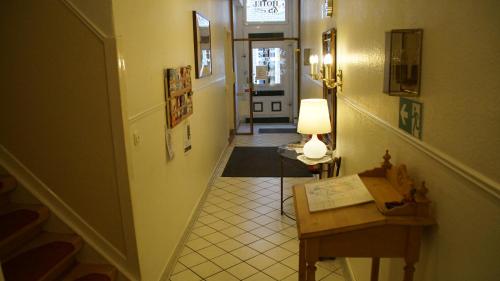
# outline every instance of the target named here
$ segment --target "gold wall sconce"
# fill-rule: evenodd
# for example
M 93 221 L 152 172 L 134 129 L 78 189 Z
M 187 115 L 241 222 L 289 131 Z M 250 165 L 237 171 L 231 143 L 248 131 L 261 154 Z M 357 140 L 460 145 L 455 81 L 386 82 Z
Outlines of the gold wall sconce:
M 331 54 L 327 54 L 323 57 L 322 64 L 319 64 L 319 56 L 314 54 L 309 57 L 310 69 L 310 74 L 313 80 L 319 80 L 323 81 L 325 86 L 330 89 L 337 87 L 342 92 L 342 78 L 343 80 L 342 70 L 338 70 L 334 79 L 334 74 L 332 70 L 333 68 L 333 58 Z M 318 72 L 318 68 L 321 70 Z

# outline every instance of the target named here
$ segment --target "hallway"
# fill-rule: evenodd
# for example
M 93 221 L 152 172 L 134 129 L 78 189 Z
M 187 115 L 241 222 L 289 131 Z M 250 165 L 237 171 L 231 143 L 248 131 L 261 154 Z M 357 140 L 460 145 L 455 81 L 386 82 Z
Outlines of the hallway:
M 280 206 L 280 178 L 240 178 L 220 176 L 235 146 L 275 146 L 296 141 L 300 136 L 296 134 L 256 134 L 252 136 L 236 136 L 232 145 L 228 148 L 219 164 L 216 177 L 209 190 L 198 218 L 192 228 L 188 239 L 173 271 L 170 280 L 175 281 L 207 280 L 212 281 L 251 280 L 259 281 L 284 280 L 297 281 L 298 255 L 298 242 L 295 221 L 281 215 L 279 210 Z M 343 269 L 341 260 L 319 262 L 316 280 L 333 281 L 343 281 Z M 285 195 L 291 195 L 291 188 L 294 184 L 310 181 L 310 178 L 285 178 Z M 285 206 L 286 213 L 293 213 L 293 205 L 290 199 Z

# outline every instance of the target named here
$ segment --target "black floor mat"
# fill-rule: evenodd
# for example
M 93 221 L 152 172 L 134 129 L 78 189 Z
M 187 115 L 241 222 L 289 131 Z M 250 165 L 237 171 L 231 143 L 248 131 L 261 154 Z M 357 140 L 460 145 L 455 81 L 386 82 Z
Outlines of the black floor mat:
M 280 160 L 280 156 L 277 151 L 277 147 L 235 147 L 221 177 L 280 177 L 281 173 Z M 284 177 L 309 177 L 312 175 L 304 164 L 297 160 L 285 158 L 284 161 Z
M 259 128 L 259 133 L 262 134 L 279 133 L 297 133 L 297 129 L 295 128 Z

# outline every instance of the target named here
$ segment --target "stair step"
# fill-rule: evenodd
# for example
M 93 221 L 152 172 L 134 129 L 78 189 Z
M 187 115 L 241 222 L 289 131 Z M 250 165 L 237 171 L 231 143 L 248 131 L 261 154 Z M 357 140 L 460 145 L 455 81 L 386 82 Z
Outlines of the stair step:
M 17 253 L 2 264 L 5 281 L 45 281 L 54 280 L 71 266 L 74 262 L 75 256 L 82 246 L 82 240 L 79 236 L 72 234 L 62 234 L 48 233 L 44 232 Z
M 16 179 L 11 176 L 7 175 L 6 176 L 2 175 L 0 175 L 0 206 L 7 204 L 9 200 L 9 192 L 16 188 L 17 183 Z
M 0 213 L 0 259 L 6 258 L 8 254 L 12 253 L 15 249 L 24 244 L 35 236 L 41 231 L 42 225 L 47 219 L 49 216 L 49 210 L 45 206 L 37 205 L 10 205 L 3 207 Z
M 117 271 L 113 266 L 101 264 L 79 264 L 73 268 L 69 274 L 64 277 L 63 281 L 113 281 L 116 279 Z

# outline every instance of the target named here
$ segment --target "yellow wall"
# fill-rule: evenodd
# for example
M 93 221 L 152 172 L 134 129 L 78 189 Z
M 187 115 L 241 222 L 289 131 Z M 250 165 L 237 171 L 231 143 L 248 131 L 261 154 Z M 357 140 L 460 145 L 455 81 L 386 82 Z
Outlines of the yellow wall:
M 120 207 L 118 169 L 116 162 L 115 139 L 112 130 L 112 113 L 109 104 L 111 94 L 109 86 L 110 78 L 107 73 L 107 59 L 104 39 L 87 25 L 62 1 L 35 1 L 2 1 L 0 8 L 0 32 L 2 39 L 0 48 L 2 55 L 0 71 L 0 144 L 47 186 L 53 194 L 63 202 L 124 256 L 133 252 L 126 245 L 123 223 L 125 219 Z
M 390 149 L 393 163 L 407 163 L 410 173 L 418 182 L 425 180 L 430 191 L 429 197 L 434 201 L 434 213 L 440 225 L 425 232 L 415 279 L 423 281 L 496 280 L 500 274 L 500 270 L 496 264 L 500 250 L 500 206 L 498 198 L 500 161 L 500 127 L 499 123 L 500 59 L 498 48 L 500 41 L 498 30 L 500 5 L 498 1 L 398 1 L 341 0 L 335 1 L 335 18 L 320 20 L 320 9 L 309 9 L 322 0 L 307 1 L 302 24 L 304 48 L 315 48 L 319 53 L 321 33 L 331 26 L 337 27 L 338 67 L 344 71 L 344 89 L 339 94 L 338 121 L 338 154 L 343 157 L 342 170 L 343 175 L 359 172 L 377 165 L 385 149 Z M 384 61 L 384 32 L 400 28 L 424 28 L 421 96 L 414 99 L 423 103 L 423 135 L 422 142 L 406 136 L 397 128 L 399 98 L 382 94 Z M 402 280 L 402 261 L 398 259 L 384 259 L 380 280 Z M 369 280 L 369 261 L 365 259 L 348 259 L 357 281 Z
M 184 232 L 197 205 L 203 194 L 218 159 L 227 143 L 229 129 L 227 120 L 225 83 L 224 48 L 226 33 L 225 28 L 229 28 L 228 13 L 228 1 L 215 0 L 211 1 L 171 1 L 159 0 L 145 1 L 124 0 L 113 2 L 116 35 L 118 39 L 118 49 L 124 65 L 121 72 L 122 96 L 126 99 L 128 155 L 130 166 L 131 192 L 142 280 L 159 280 Z M 166 160 L 165 139 L 166 116 L 164 106 L 164 89 L 163 72 L 165 68 L 194 65 L 192 10 L 197 10 L 211 20 L 213 74 L 206 78 L 195 80 L 193 72 L 194 113 L 189 119 L 192 131 L 192 150 L 186 154 L 182 153 L 184 122 L 173 129 L 173 145 L 176 157 L 170 161 Z M 134 133 L 141 137 L 140 145 L 135 146 L 131 140 Z

